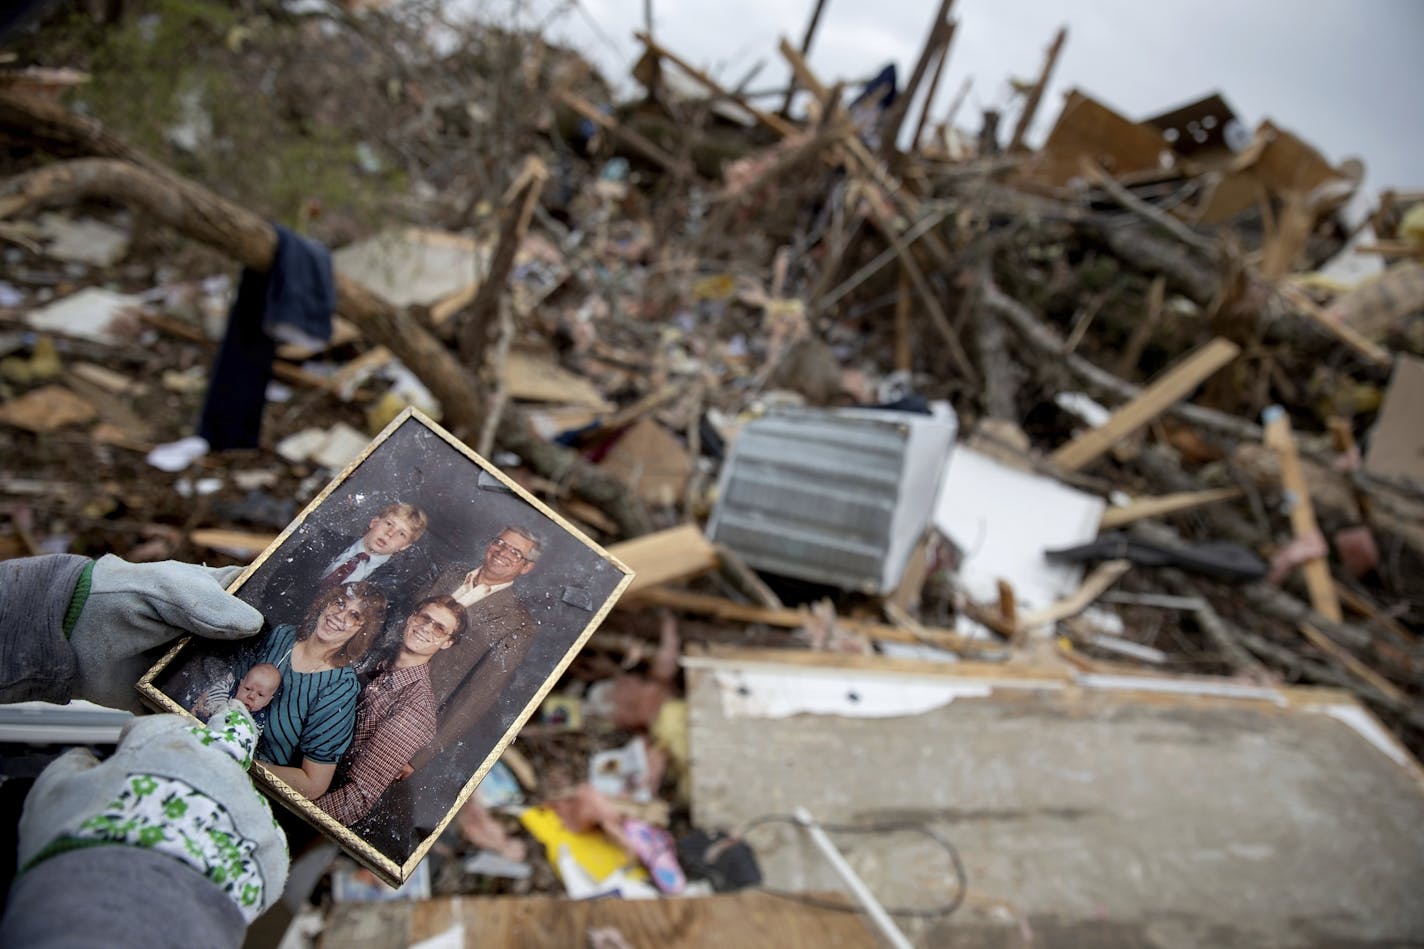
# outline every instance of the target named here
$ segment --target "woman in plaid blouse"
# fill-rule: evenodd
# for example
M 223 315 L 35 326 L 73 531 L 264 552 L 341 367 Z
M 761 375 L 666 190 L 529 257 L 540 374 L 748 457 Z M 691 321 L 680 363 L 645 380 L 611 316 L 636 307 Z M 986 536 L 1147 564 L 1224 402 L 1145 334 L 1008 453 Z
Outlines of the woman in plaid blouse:
M 351 750 L 341 759 L 333 789 L 314 802 L 346 826 L 366 815 L 418 750 L 435 735 L 437 706 L 430 682 L 429 662 L 457 642 L 466 629 L 465 610 L 450 596 L 437 596 L 424 599 L 406 620 L 399 648 L 378 667 L 378 672 L 362 690 L 357 708 L 355 730 Z

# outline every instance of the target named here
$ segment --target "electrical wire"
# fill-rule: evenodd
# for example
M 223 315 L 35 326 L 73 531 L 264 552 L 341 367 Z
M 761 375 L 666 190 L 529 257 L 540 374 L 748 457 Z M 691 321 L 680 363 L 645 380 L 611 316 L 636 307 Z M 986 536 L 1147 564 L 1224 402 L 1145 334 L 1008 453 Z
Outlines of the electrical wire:
M 957 850 L 952 843 L 923 823 L 908 821 L 878 822 L 858 825 L 817 822 L 817 826 L 826 832 L 835 834 L 916 832 L 930 838 L 948 854 L 954 871 L 955 889 L 953 897 L 949 902 L 929 908 L 886 908 L 886 913 L 892 916 L 912 918 L 935 918 L 950 915 L 962 905 L 967 895 L 967 871 Z M 859 907 L 822 899 L 806 894 L 764 887 L 758 889 L 772 896 L 802 903 L 817 908 L 849 912 L 861 912 Z M 792 814 L 770 814 L 755 818 L 740 827 L 734 836 L 744 840 L 748 832 L 758 826 L 775 823 L 787 823 L 799 828 L 805 825 Z

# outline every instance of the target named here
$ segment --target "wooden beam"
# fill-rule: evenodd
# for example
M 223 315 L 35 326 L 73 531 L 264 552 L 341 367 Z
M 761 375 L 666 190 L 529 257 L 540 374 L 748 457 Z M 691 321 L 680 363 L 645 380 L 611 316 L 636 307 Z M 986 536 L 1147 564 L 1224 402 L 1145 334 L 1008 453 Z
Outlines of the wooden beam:
M 1123 506 L 1106 508 L 1099 523 L 1100 530 L 1109 530 L 1118 528 L 1142 519 L 1156 517 L 1191 509 L 1208 504 L 1242 497 L 1242 490 L 1235 488 L 1223 488 L 1200 491 L 1175 493 L 1161 496 L 1138 498 Z
M 619 121 L 604 113 L 590 102 L 565 89 L 553 92 L 555 99 L 606 130 L 615 137 L 623 141 L 631 148 L 676 175 L 689 175 L 691 170 L 688 164 L 674 157 L 639 133 L 626 127 Z
M 754 107 L 744 99 L 722 86 L 705 73 L 658 44 L 654 39 L 645 32 L 639 31 L 634 36 L 657 56 L 668 60 L 716 96 L 724 98 L 745 110 L 759 122 L 784 138 L 802 130 L 785 119 Z
M 779 39 L 778 48 L 791 67 L 794 79 L 803 87 L 810 91 L 820 104 L 824 106 L 828 98 L 829 90 L 809 68 L 805 61 L 805 54 L 797 52 L 790 44 L 785 37 Z
M 1024 149 L 1024 138 L 1035 115 L 1057 59 L 1066 40 L 1067 30 L 1066 26 L 1059 29 L 1047 53 L 1044 65 L 1039 78 L 1027 98 L 1007 150 L 1012 152 Z
M 957 27 L 957 21 L 949 21 L 939 47 L 934 70 L 923 98 L 920 112 L 911 141 L 911 152 L 919 149 L 931 105 L 937 90 L 948 56 Z
M 897 371 L 908 372 L 913 369 L 910 321 L 911 299 L 908 272 L 902 264 L 897 285 L 897 293 L 895 313 L 895 365 Z
M 478 372 L 484 368 L 486 353 L 494 338 L 500 300 L 515 262 L 519 247 L 523 240 L 549 174 L 547 167 L 537 156 L 529 155 L 506 192 L 501 212 L 498 239 L 489 267 L 462 322 L 459 332 L 459 351 L 465 364 Z
M 1390 701 L 1407 707 L 1413 704 L 1412 700 L 1391 682 L 1365 664 L 1343 647 L 1332 640 L 1308 623 L 1302 623 L 1299 628 L 1308 641 L 1349 672 L 1386 696 Z
M 1196 386 L 1235 358 L 1240 351 L 1237 345 L 1223 338 L 1215 338 L 1162 375 L 1125 406 L 1116 411 L 1104 424 L 1081 435 L 1056 451 L 1050 459 L 1064 471 L 1077 471 L 1101 455 L 1122 439 L 1138 430 L 1188 394 Z
M 732 622 L 755 623 L 791 629 L 799 628 L 805 624 L 808 613 L 787 607 L 779 610 L 743 604 L 719 597 L 660 587 L 639 590 L 636 596 L 625 596 L 622 604 L 636 606 L 658 606 Z M 1002 653 L 1004 644 L 981 640 L 973 640 L 948 630 L 925 628 L 919 631 L 909 631 L 889 625 L 837 616 L 835 622 L 846 631 L 886 641 L 932 645 L 958 652 L 971 653 Z
M 190 532 L 188 540 L 196 546 L 230 552 L 236 556 L 254 557 L 269 547 L 279 535 L 266 533 L 255 533 L 221 529 L 198 529 Z
M 909 241 L 895 232 L 893 225 L 883 217 L 872 203 L 870 215 L 876 225 L 880 228 L 900 259 L 904 274 L 908 276 L 930 315 L 932 323 L 941 335 L 951 359 L 964 378 L 977 384 L 979 376 L 943 308 L 909 247 Z
M 1361 245 L 1354 248 L 1356 253 L 1372 254 L 1395 258 L 1403 258 L 1424 259 L 1424 245 L 1415 244 L 1405 241 L 1382 241 L 1372 245 Z
M 1389 352 L 1319 306 L 1299 287 L 1286 283 L 1280 283 L 1275 287 L 1284 300 L 1338 340 L 1348 346 L 1366 360 L 1381 368 L 1390 369 L 1393 365 L 1393 357 Z
M 892 156 L 897 150 L 896 141 L 905 116 L 912 101 L 949 27 L 948 16 L 953 0 L 941 0 L 914 68 L 900 95 L 894 101 L 884 119 L 881 130 L 881 156 Z
M 1293 534 L 1298 538 L 1320 533 L 1314 513 L 1309 490 L 1292 433 L 1289 418 L 1280 406 L 1269 406 L 1263 415 L 1265 445 L 1276 452 L 1279 458 L 1282 486 L 1285 492 Z M 1322 556 L 1307 561 L 1302 568 L 1312 605 L 1316 612 L 1336 623 L 1343 621 L 1342 612 L 1326 558 Z
M 810 20 L 804 33 L 799 52 L 803 59 L 808 55 L 826 0 L 815 0 Z M 779 112 L 782 116 L 788 116 L 799 78 L 793 70 L 793 74 L 789 82 L 782 106 Z M 823 100 L 825 95 L 813 93 L 817 98 Z M 784 37 L 781 42 L 786 43 Z
M 1159 322 L 1164 311 L 1166 279 L 1162 274 L 1157 274 L 1149 285 L 1147 311 L 1143 318 L 1133 329 L 1128 341 L 1121 354 L 1116 369 L 1116 375 L 1128 379 L 1134 374 L 1144 350 Z

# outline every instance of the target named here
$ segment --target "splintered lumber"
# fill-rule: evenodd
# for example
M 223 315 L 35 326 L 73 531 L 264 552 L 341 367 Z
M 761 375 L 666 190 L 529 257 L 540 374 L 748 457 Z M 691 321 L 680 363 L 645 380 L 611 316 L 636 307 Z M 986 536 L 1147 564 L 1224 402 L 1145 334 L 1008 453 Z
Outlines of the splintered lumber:
M 1243 642 L 1239 632 L 1218 614 L 1207 599 L 1203 597 L 1183 572 L 1175 568 L 1161 568 L 1156 574 L 1169 590 L 1194 602 L 1190 607 L 1201 629 L 1214 643 L 1233 672 L 1253 678 L 1263 683 L 1271 681 L 1274 677 L 1270 671 L 1260 663 Z
M 957 27 L 957 22 L 952 20 L 947 23 L 945 34 L 939 44 L 935 66 L 923 98 L 920 112 L 911 141 L 911 149 L 915 151 L 919 147 L 928 118 L 932 102 L 935 97 Z
M 1237 499 L 1242 496 L 1241 490 L 1236 488 L 1223 488 L 1200 491 L 1181 492 L 1155 497 L 1138 498 L 1123 506 L 1106 508 L 1099 523 L 1101 530 L 1114 529 L 1145 518 L 1158 517 L 1221 501 Z
M 900 270 L 897 288 L 895 315 L 895 366 L 897 371 L 909 372 L 913 367 L 910 328 L 911 302 L 908 272 L 902 263 Z
M 650 52 L 672 63 L 714 95 L 727 100 L 744 110 L 759 122 L 783 137 L 802 131 L 798 127 L 785 119 L 752 106 L 743 98 L 722 86 L 705 73 L 662 46 L 646 33 L 640 31 L 635 34 L 635 38 L 644 44 Z
M 607 551 L 635 571 L 635 577 L 625 592 L 625 597 L 659 584 L 684 579 L 717 569 L 720 563 L 716 549 L 703 535 L 695 524 L 686 524 L 609 546 Z
M 802 86 L 807 89 L 820 104 L 824 106 L 828 97 L 829 91 L 809 69 L 805 62 L 804 53 L 797 53 L 784 36 L 779 40 L 778 48 L 792 69 L 794 79 Z
M 255 533 L 221 529 L 197 529 L 189 533 L 189 540 L 196 546 L 230 553 L 234 556 L 251 558 L 265 550 L 275 541 L 278 535 L 267 533 Z
M 1301 288 L 1285 283 L 1277 285 L 1277 290 L 1285 301 L 1308 317 L 1311 321 L 1371 363 L 1381 368 L 1388 369 L 1393 365 L 1393 358 L 1388 351 L 1365 337 L 1344 321 L 1334 317 L 1318 305 Z
M 1121 185 L 1088 156 L 1080 158 L 1080 167 L 1088 177 L 1101 187 L 1115 200 L 1124 207 L 1164 230 L 1184 244 L 1200 251 L 1210 259 L 1216 259 L 1220 249 L 1213 241 L 1197 233 L 1178 219 L 1140 198 Z
M 1024 139 L 1034 117 L 1059 55 L 1066 40 L 1067 30 L 1066 26 L 1059 29 L 1046 55 L 1044 65 L 1038 80 L 1029 93 L 1009 144 L 1008 151 L 1013 152 L 1022 150 L 1024 146 Z
M 1218 337 L 1188 356 L 1142 391 L 1140 395 L 1112 415 L 1104 424 L 1077 437 L 1054 453 L 1051 460 L 1064 471 L 1077 471 L 1096 459 L 1114 445 L 1154 419 L 1206 379 L 1235 358 L 1240 350 L 1236 344 Z
M 826 0 L 816 0 L 815 4 L 800 47 L 800 54 L 803 58 L 808 55 Z M 797 88 L 798 77 L 794 72 L 789 81 L 780 113 L 783 117 L 788 114 Z M 786 43 L 784 36 L 780 42 Z M 823 97 L 817 94 L 818 99 Z
M 899 257 L 904 273 L 908 276 L 931 318 L 931 322 L 944 340 L 948 353 L 962 376 L 974 382 L 978 382 L 978 375 L 952 326 L 948 317 L 909 247 L 906 238 L 896 234 L 893 224 L 885 219 L 877 210 L 871 210 L 871 216 L 874 222 L 882 231 Z
M 1293 533 L 1297 539 L 1320 533 L 1310 496 L 1309 487 L 1303 471 L 1291 429 L 1289 418 L 1280 406 L 1270 406 L 1264 414 L 1265 444 L 1276 452 L 1280 460 L 1281 480 L 1286 496 Z M 1312 605 L 1318 613 L 1336 622 L 1342 621 L 1342 613 L 1326 558 L 1322 556 L 1309 559 L 1302 568 Z
M 1309 623 L 1300 623 L 1299 628 L 1309 642 L 1328 656 L 1349 672 L 1386 696 L 1390 701 L 1407 707 L 1411 700 L 1397 687 L 1358 659 L 1347 650 L 1326 636 Z
M 990 278 L 982 277 L 978 284 L 983 304 L 1008 321 L 1026 342 L 1049 358 L 1058 360 L 1091 391 L 1130 401 L 1142 397 L 1144 390 L 1115 376 L 1076 354 L 1064 355 L 1064 342 L 1060 334 L 1022 303 L 1008 296 Z M 1187 402 L 1169 405 L 1168 411 L 1193 425 L 1218 433 L 1235 440 L 1258 442 L 1261 437 L 1261 428 L 1253 422 Z
M 791 608 L 773 609 L 743 604 L 715 596 L 659 587 L 641 589 L 634 598 L 625 596 L 625 603 L 631 598 L 636 606 L 660 606 L 730 622 L 757 623 L 790 629 L 803 627 L 809 616 L 808 612 Z M 950 631 L 925 627 L 907 630 L 890 625 L 837 616 L 834 623 L 847 632 L 887 641 L 936 646 L 958 652 L 1000 653 L 1004 647 L 1000 643 L 971 639 Z M 609 551 L 616 554 L 616 546 Z
M 953 0 L 941 0 L 915 66 L 907 83 L 890 108 L 883 121 L 881 147 L 881 155 L 890 156 L 896 152 L 896 141 L 905 116 L 932 61 L 936 56 L 942 43 L 947 40 L 950 27 L 948 16 Z
M 586 100 L 567 90 L 556 90 L 553 96 L 560 102 L 601 127 L 633 149 L 675 175 L 682 176 L 691 171 L 687 164 L 679 160 L 639 133 L 625 126 Z
M 481 282 L 460 331 L 459 350 L 465 364 L 478 369 L 484 365 L 486 351 L 496 325 L 499 303 L 515 261 L 519 246 L 527 231 L 533 212 L 549 174 L 547 167 L 537 156 L 527 155 L 523 165 L 505 194 L 497 245 L 487 273 Z
M 1118 375 L 1126 376 L 1134 371 L 1138 366 L 1141 356 L 1157 327 L 1164 311 L 1166 282 L 1165 276 L 1158 274 L 1151 282 L 1147 297 L 1148 304 L 1145 316 L 1134 328 L 1117 364 Z

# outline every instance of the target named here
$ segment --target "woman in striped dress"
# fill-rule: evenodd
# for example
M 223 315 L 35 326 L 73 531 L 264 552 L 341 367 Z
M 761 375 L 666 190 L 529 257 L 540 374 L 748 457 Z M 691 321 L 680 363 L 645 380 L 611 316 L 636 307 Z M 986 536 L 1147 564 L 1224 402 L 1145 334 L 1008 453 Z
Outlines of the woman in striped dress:
M 310 799 L 322 795 L 329 786 L 339 758 L 350 746 L 360 686 L 353 667 L 381 632 L 387 604 L 383 593 L 367 582 L 337 585 L 319 595 L 308 610 L 300 626 L 285 624 L 275 627 L 258 647 L 255 662 L 270 662 L 282 671 L 282 686 L 268 709 L 268 720 L 258 747 L 258 757 L 278 778 Z

